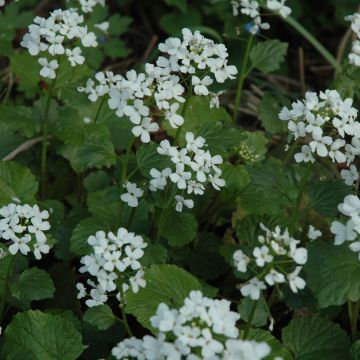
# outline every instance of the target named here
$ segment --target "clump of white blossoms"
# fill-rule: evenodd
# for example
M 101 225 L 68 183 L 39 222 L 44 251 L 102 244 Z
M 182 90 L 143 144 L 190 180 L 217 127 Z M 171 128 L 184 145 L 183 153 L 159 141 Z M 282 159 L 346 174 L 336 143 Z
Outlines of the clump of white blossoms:
M 355 195 L 347 195 L 344 199 L 344 201 L 338 205 L 338 209 L 341 214 L 345 215 L 348 219 L 345 223 L 337 221 L 333 221 L 331 225 L 330 230 L 335 236 L 335 245 L 340 245 L 345 242 L 349 242 L 349 248 L 358 254 L 360 261 L 360 242 L 359 238 L 360 232 L 360 198 Z
M 206 148 L 206 141 L 202 136 L 196 137 L 192 132 L 186 132 L 186 145 L 183 149 L 176 146 L 172 146 L 168 140 L 163 140 L 159 145 L 157 150 L 159 154 L 169 157 L 173 164 L 173 168 L 166 168 L 161 170 L 153 168 L 150 172 L 151 178 L 149 189 L 154 192 L 158 190 L 163 190 L 169 181 L 175 184 L 181 193 L 175 196 L 176 206 L 176 210 L 181 212 L 184 206 L 191 209 L 194 205 L 193 199 L 186 199 L 185 196 L 194 195 L 203 195 L 207 184 L 211 183 L 214 189 L 219 190 L 225 186 L 225 180 L 221 178 L 222 171 L 219 167 L 223 162 L 223 158 L 219 155 L 213 156 Z
M 105 5 L 105 0 L 79 0 L 79 3 L 81 7 L 82 12 L 87 13 L 93 12 L 94 9 L 96 5 L 100 4 L 103 8 Z
M 49 216 L 48 210 L 41 211 L 37 205 L 32 206 L 28 205 L 9 204 L 0 208 L 0 239 L 6 240 L 9 244 L 8 248 L 8 252 L 13 255 L 17 254 L 19 252 L 24 255 L 26 255 L 32 252 L 37 260 L 41 259 L 43 254 L 48 254 L 50 249 L 45 233 L 50 229 L 50 224 L 47 220 Z
M 127 205 L 134 208 L 138 206 L 139 202 L 138 199 L 142 197 L 144 193 L 145 192 L 134 183 L 128 182 L 124 183 L 124 187 L 126 190 L 126 192 L 122 194 L 120 198 L 123 202 L 127 203 Z
M 215 82 L 222 83 L 228 79 L 234 79 L 237 72 L 236 66 L 228 65 L 228 53 L 225 45 L 216 43 L 212 40 L 206 38 L 197 31 L 193 33 L 188 29 L 182 29 L 183 38 L 169 38 L 163 43 L 159 44 L 159 49 L 162 54 L 158 58 L 155 64 L 145 64 L 145 73 L 138 73 L 134 70 L 128 71 L 125 76 L 118 76 L 115 83 L 109 83 L 109 89 L 101 88 L 101 96 L 105 93 L 109 95 L 108 104 L 111 110 L 115 110 L 116 115 L 121 118 L 126 117 L 135 125 L 133 132 L 135 136 L 140 137 L 142 142 L 150 142 L 150 133 L 158 131 L 159 126 L 153 121 L 151 111 L 155 103 L 157 117 L 162 116 L 169 122 L 171 127 L 176 128 L 184 124 L 183 114 L 180 113 L 181 104 L 185 102 L 186 90 L 189 95 L 210 96 L 210 107 L 219 107 L 218 93 L 214 93 L 209 90 L 209 86 Z M 91 101 L 96 101 L 98 92 L 91 79 L 86 87 L 79 90 L 92 95 Z
M 96 36 L 93 32 L 89 32 L 86 26 L 82 25 L 85 19 L 74 9 L 63 10 L 59 9 L 50 13 L 49 18 L 35 17 L 34 22 L 28 27 L 28 31 L 25 35 L 21 43 L 22 46 L 28 49 L 30 55 L 35 56 L 43 55 L 37 60 L 42 67 L 41 76 L 52 79 L 56 79 L 56 71 L 59 66 L 59 59 L 65 56 L 73 67 L 83 64 L 85 61 L 80 45 L 84 47 L 95 47 L 98 45 Z
M 339 93 L 335 90 L 327 90 L 318 94 L 313 92 L 306 92 L 305 99 L 294 102 L 291 109 L 284 107 L 279 114 L 280 119 L 288 122 L 288 128 L 296 140 L 301 140 L 302 145 L 300 153 L 294 155 L 296 162 L 315 162 L 315 155 L 321 157 L 329 157 L 333 163 L 345 163 L 348 165 L 354 161 L 356 155 L 360 155 L 360 122 L 356 121 L 358 111 L 352 106 L 353 100 L 349 98 L 342 100 Z M 351 168 L 351 175 L 355 180 L 358 176 L 356 168 Z M 350 174 L 344 173 L 343 177 L 350 183 Z
M 360 66 L 360 13 L 355 13 L 355 14 L 345 17 L 345 20 L 350 21 L 351 21 L 351 27 L 356 36 L 356 40 L 354 41 L 352 45 L 352 49 L 349 55 L 349 62 L 354 65 L 356 66 Z
M 90 280 L 86 281 L 90 288 L 90 292 L 88 292 L 83 284 L 77 283 L 78 294 L 78 298 L 82 298 L 88 295 L 90 298 L 86 300 L 86 306 L 91 307 L 103 304 L 108 300 L 108 295 L 115 292 L 119 300 L 120 294 L 118 287 L 122 286 L 122 291 L 125 292 L 130 288 L 136 293 L 140 287 L 146 287 L 146 282 L 143 277 L 144 273 L 140 261 L 144 254 L 143 249 L 147 246 L 142 237 L 133 233 L 129 232 L 124 228 L 119 228 L 116 233 L 99 231 L 93 236 L 90 236 L 87 241 L 93 250 L 91 254 L 82 257 L 80 261 L 83 266 L 78 270 L 82 273 L 88 273 L 96 279 L 95 281 Z
M 239 314 L 230 310 L 231 303 L 226 300 L 211 299 L 206 297 L 199 291 L 192 291 L 184 301 L 183 306 L 179 309 L 171 309 L 164 303 L 159 304 L 155 315 L 150 319 L 153 327 L 159 331 L 157 337 L 147 335 L 142 340 L 134 338 L 127 339 L 119 343 L 112 351 L 112 355 L 117 359 L 164 360 L 182 359 L 195 360 L 205 359 L 218 360 L 224 359 L 231 360 L 260 360 L 269 355 L 271 351 L 270 347 L 265 343 L 258 343 L 254 341 L 244 341 L 238 339 L 239 333 L 236 323 L 240 318 Z
M 117 82 L 121 79 L 121 75 L 116 75 L 110 71 L 104 72 L 99 72 L 95 74 L 95 79 L 88 79 L 85 87 L 79 86 L 77 91 L 84 93 L 88 95 L 88 99 L 92 102 L 96 102 L 100 98 L 108 94 L 111 88 L 115 86 Z
M 268 0 L 264 1 L 252 0 L 232 0 L 231 3 L 233 10 L 233 15 L 236 16 L 240 13 L 249 16 L 252 20 L 251 28 L 249 30 L 250 33 L 254 35 L 258 33 L 260 29 L 261 30 L 268 30 L 270 27 L 269 23 L 262 22 L 260 11 L 261 6 L 265 6 L 269 10 L 273 12 L 278 14 L 284 18 L 288 17 L 292 12 L 291 8 L 285 5 L 286 0 Z
M 283 233 L 278 225 L 273 232 L 262 224 L 259 224 L 261 228 L 266 234 L 258 236 L 258 245 L 252 250 L 252 254 L 248 256 L 240 249 L 234 252 L 233 256 L 233 260 L 236 270 L 243 273 L 251 272 L 256 274 L 250 280 L 241 286 L 240 291 L 243 296 L 249 297 L 253 300 L 259 300 L 261 292 L 269 286 L 273 286 L 276 284 L 288 283 L 292 292 L 296 293 L 305 288 L 306 283 L 299 275 L 304 264 L 306 264 L 308 256 L 306 249 L 298 246 L 300 241 L 291 237 L 287 229 Z

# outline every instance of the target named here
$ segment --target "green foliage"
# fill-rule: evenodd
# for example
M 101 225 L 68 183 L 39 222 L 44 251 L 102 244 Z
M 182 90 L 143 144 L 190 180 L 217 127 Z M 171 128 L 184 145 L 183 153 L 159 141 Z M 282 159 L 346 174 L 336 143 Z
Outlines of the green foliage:
M 108 305 L 100 305 L 87 309 L 85 313 L 84 312 L 83 320 L 93 326 L 100 330 L 106 330 L 112 326 L 116 323 L 116 318 L 111 309 Z
M 135 316 L 140 323 L 147 328 L 152 329 L 150 319 L 156 312 L 159 303 L 163 302 L 172 307 L 179 307 L 183 304 L 183 300 L 188 296 L 191 290 L 204 290 L 203 285 L 193 276 L 177 266 L 171 265 L 154 265 L 145 271 L 145 279 L 148 285 L 144 288 L 140 289 L 138 293 L 130 292 L 126 294 L 126 311 Z
M 252 62 L 252 66 L 265 73 L 273 72 L 280 68 L 280 64 L 284 61 L 287 51 L 288 47 L 287 43 L 280 42 L 279 40 L 267 40 L 256 44 L 251 51 L 250 58 Z
M 5 334 L 5 342 L 3 352 L 9 358 L 22 354 L 23 358 L 34 360 L 76 360 L 83 350 L 82 339 L 81 334 L 77 331 L 72 323 L 57 315 L 46 314 L 39 311 L 28 311 L 26 312 L 17 314 L 7 328 Z
M 350 359 L 350 342 L 344 330 L 343 330 L 336 324 L 316 316 L 309 317 L 292 320 L 288 326 L 282 330 L 282 338 L 285 345 L 292 353 L 295 359 L 304 360 L 318 359 L 319 360 L 327 360 Z

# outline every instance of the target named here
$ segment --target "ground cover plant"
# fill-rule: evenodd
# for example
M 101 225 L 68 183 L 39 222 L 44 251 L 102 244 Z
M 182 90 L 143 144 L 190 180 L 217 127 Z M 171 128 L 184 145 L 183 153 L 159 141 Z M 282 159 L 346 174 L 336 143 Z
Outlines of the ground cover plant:
M 358 112 L 360 104 L 360 3 L 356 0 L 301 1 L 297 0 L 138 0 L 0 1 L 0 359 L 13 360 L 137 359 L 142 360 L 262 360 L 355 360 L 360 358 L 360 207 L 359 188 L 360 124 Z

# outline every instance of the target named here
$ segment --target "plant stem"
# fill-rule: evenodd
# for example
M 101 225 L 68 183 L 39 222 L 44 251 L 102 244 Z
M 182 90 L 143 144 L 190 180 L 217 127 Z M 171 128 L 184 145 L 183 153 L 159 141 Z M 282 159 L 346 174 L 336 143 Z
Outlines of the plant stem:
M 180 116 L 181 115 L 184 119 L 184 120 L 185 122 L 185 118 L 184 118 L 189 104 L 190 99 L 192 96 L 193 86 L 191 82 L 188 89 L 188 91 L 187 96 L 184 104 L 182 108 Z M 174 144 L 176 145 L 178 144 L 182 128 L 182 126 L 179 126 L 177 129 L 174 140 Z
M 105 96 L 104 96 L 101 101 L 98 108 L 94 119 L 94 123 L 96 123 L 98 119 L 100 113 L 104 103 L 105 103 Z
M 133 335 L 133 334 L 128 323 L 125 310 L 125 305 L 124 292 L 122 286 L 121 284 L 119 289 L 120 293 L 120 306 L 123 322 L 126 330 L 129 336 L 132 337 Z
M 299 144 L 300 144 L 301 139 L 300 137 L 296 139 L 288 150 L 285 157 L 284 162 L 283 161 L 284 166 L 286 166 L 292 158 Z
M 7 272 L 6 272 L 2 298 L 0 300 L 0 326 L 1 324 L 3 319 L 4 311 L 5 306 L 8 293 L 9 282 L 15 257 L 14 255 L 7 255 L 10 256 L 10 260 L 8 266 Z
M 236 95 L 235 106 L 233 116 L 233 122 L 235 123 L 237 120 L 238 113 L 240 105 L 241 98 L 244 82 L 248 74 L 247 67 L 251 49 L 252 48 L 254 36 L 250 35 L 249 39 L 248 39 L 246 48 L 241 68 L 238 83 Z
M 293 17 L 289 16 L 283 20 L 285 20 L 285 21 L 297 31 L 314 46 L 319 53 L 331 64 L 336 71 L 337 72 L 341 71 L 341 66 L 336 59 L 318 40 L 306 29 L 296 20 Z
M 247 339 L 248 336 L 251 328 L 252 322 L 254 318 L 256 310 L 259 300 L 256 300 L 253 305 L 250 312 L 247 324 L 242 336 L 243 341 L 244 340 Z
M 121 173 L 121 181 L 120 185 L 121 187 L 124 183 L 126 179 L 128 167 L 128 164 L 130 156 L 131 150 L 133 143 L 133 141 L 130 141 L 127 148 L 125 156 L 125 159 L 123 163 L 123 167 Z
M 43 136 L 42 144 L 41 161 L 41 196 L 44 200 L 45 196 L 45 193 L 47 173 L 47 153 L 49 125 L 49 116 L 52 94 L 55 85 L 56 79 L 55 78 L 49 88 L 46 101 L 43 120 L 43 130 L 42 128 Z
M 353 341 L 355 341 L 357 338 L 357 325 L 360 307 L 360 301 L 354 303 L 350 301 L 348 301 L 348 307 L 349 317 L 351 329 L 351 336 Z
M 301 202 L 306 185 L 310 175 L 313 168 L 313 164 L 309 163 L 306 167 L 303 174 L 300 182 L 298 194 L 292 214 L 290 228 L 292 232 L 293 230 L 294 232 L 297 221 L 297 214 L 301 204 Z
M 158 243 L 160 239 L 164 222 L 165 222 L 167 216 L 166 212 L 167 208 L 163 208 L 160 214 L 158 222 L 156 235 L 155 242 L 156 243 Z

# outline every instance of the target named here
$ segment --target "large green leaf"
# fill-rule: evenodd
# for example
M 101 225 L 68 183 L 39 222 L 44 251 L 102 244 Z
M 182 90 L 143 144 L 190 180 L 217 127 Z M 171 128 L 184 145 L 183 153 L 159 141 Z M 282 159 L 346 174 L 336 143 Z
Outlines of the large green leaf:
M 223 172 L 222 177 L 225 181 L 225 189 L 233 192 L 237 192 L 249 184 L 250 180 L 250 176 L 243 165 L 234 165 L 229 163 L 225 163 L 222 167 Z
M 272 72 L 279 69 L 281 63 L 284 59 L 287 52 L 288 44 L 281 42 L 278 40 L 267 40 L 256 44 L 251 51 L 250 56 L 252 62 L 252 66 L 256 68 L 265 73 Z
M 354 301 L 360 300 L 360 262 L 357 255 L 349 249 L 347 244 L 336 246 L 330 242 L 316 241 L 309 245 L 308 252 L 309 258 L 305 268 L 307 275 L 307 281 L 308 285 L 313 291 L 318 301 L 321 309 L 332 305 L 341 305 L 345 303 L 349 300 Z
M 310 183 L 308 191 L 310 198 L 310 204 L 315 211 L 324 216 L 334 216 L 338 213 L 337 206 L 344 198 L 349 192 L 349 187 L 345 185 L 343 181 L 323 181 L 317 182 Z
M 296 360 L 346 360 L 350 359 L 350 342 L 345 331 L 340 328 L 339 325 L 335 324 L 328 320 L 315 316 L 309 317 L 293 319 L 287 327 L 283 329 L 282 334 L 283 341 L 287 348 L 293 353 Z
M 279 102 L 277 98 L 269 94 L 265 94 L 261 101 L 259 108 L 259 118 L 263 127 L 265 128 L 265 130 L 273 134 L 285 132 L 286 130 L 286 122 L 280 120 L 278 115 L 282 108 L 282 106 Z
M 93 307 L 87 309 L 85 313 L 84 312 L 83 320 L 88 323 L 100 330 L 105 330 L 109 328 L 115 324 L 116 322 L 116 318 L 112 311 L 112 310 L 109 306 L 105 304 L 106 305 L 101 305 Z
M 195 238 L 197 231 L 197 222 L 195 217 L 189 213 L 183 212 L 178 212 L 174 210 L 169 213 L 167 217 L 164 225 L 162 229 L 161 235 L 165 237 L 171 246 L 182 246 L 189 243 Z
M 28 307 L 32 301 L 45 299 L 52 298 L 55 291 L 54 283 L 48 273 L 42 270 L 35 267 L 22 272 L 16 282 L 13 282 L 11 286 L 11 293 L 20 303 L 23 307 Z
M 202 285 L 199 280 L 184 270 L 174 265 L 167 265 L 154 265 L 145 271 L 146 287 L 140 289 L 138 293 L 128 292 L 126 295 L 126 311 L 135 316 L 140 323 L 147 328 L 151 329 L 150 319 L 156 312 L 158 306 L 162 301 L 171 307 L 178 308 L 182 305 L 184 300 L 192 290 L 204 290 Z
M 70 321 L 64 319 L 60 316 L 43 313 L 39 311 L 28 311 L 24 313 L 18 313 L 13 319 L 6 329 L 5 334 L 5 341 L 3 353 L 7 354 L 7 359 L 11 359 L 14 353 L 20 351 L 27 355 L 23 359 L 50 360 L 77 360 L 83 350 L 82 339 L 81 335 Z
M 21 165 L 14 162 L 0 161 L 0 205 L 6 205 L 13 202 L 15 198 L 23 202 L 29 202 L 33 201 L 38 189 L 38 184 L 34 176 L 29 169 Z

